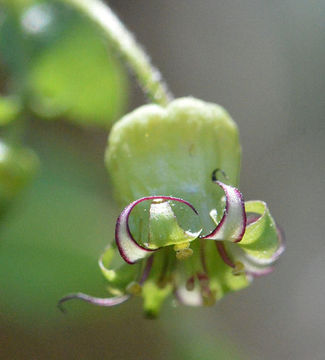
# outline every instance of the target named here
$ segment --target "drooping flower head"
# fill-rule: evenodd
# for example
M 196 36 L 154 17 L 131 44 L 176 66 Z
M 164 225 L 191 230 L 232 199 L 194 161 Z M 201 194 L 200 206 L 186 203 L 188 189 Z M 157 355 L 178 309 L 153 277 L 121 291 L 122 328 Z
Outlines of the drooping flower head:
M 254 277 L 270 273 L 275 262 L 284 249 L 281 235 L 265 203 L 261 201 L 244 201 L 238 187 L 241 154 L 237 126 L 224 109 L 217 105 L 208 103 L 192 98 L 182 98 L 172 101 L 166 108 L 156 105 L 145 105 L 125 116 L 113 127 L 109 137 L 106 162 L 115 190 L 117 199 L 123 210 L 117 220 L 115 232 L 115 242 L 109 246 L 99 260 L 100 267 L 107 280 L 112 297 L 105 299 L 99 299 L 83 294 L 73 294 L 63 298 L 61 302 L 75 297 L 100 305 L 110 306 L 123 302 L 133 295 L 141 295 L 144 300 L 145 314 L 156 317 L 165 298 L 172 294 L 183 305 L 212 305 L 229 292 L 239 290 L 249 285 Z

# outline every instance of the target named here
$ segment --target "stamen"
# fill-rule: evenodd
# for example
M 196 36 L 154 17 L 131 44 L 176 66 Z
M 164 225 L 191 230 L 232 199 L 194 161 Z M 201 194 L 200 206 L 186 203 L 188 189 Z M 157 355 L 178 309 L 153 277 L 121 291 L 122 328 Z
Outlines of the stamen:
M 200 258 L 202 266 L 204 272 L 207 273 L 207 269 L 205 253 L 206 241 L 205 241 L 202 239 L 200 239 Z
M 223 242 L 217 241 L 215 241 L 216 246 L 220 256 L 225 263 L 226 264 L 231 267 L 234 268 L 235 268 L 235 264 L 233 262 L 229 257 L 224 246 Z
M 186 281 L 186 285 L 185 285 L 187 290 L 190 291 L 194 290 L 195 284 L 195 280 L 194 276 L 192 276 Z
M 202 295 L 203 305 L 206 306 L 211 306 L 215 305 L 216 301 L 216 296 L 209 288 L 209 291 L 207 291 L 204 289 L 203 288 L 201 293 Z
M 162 289 L 166 287 L 168 283 L 171 283 L 172 281 L 172 276 L 170 275 L 166 276 L 165 276 L 161 278 L 157 281 L 157 286 Z
M 154 199 L 152 202 L 152 203 L 157 204 L 163 203 L 167 201 L 165 199 L 157 198 L 159 199 Z
M 141 295 L 142 291 L 142 286 L 137 282 L 134 281 L 129 284 L 128 284 L 126 288 L 126 292 L 131 295 L 135 295 L 136 296 Z
M 203 273 L 197 273 L 197 277 L 199 281 L 201 288 L 201 294 L 204 307 L 205 306 L 211 306 L 215 304 L 216 302 L 216 293 L 211 291 L 210 287 L 209 286 L 209 278 L 207 274 Z
M 183 260 L 189 257 L 193 254 L 193 251 L 190 247 L 189 249 L 190 243 L 191 242 L 183 242 L 185 243 L 177 244 L 174 247 L 175 252 L 176 250 L 176 258 L 179 260 Z
M 204 288 L 209 286 L 209 279 L 207 275 L 208 274 L 202 273 L 197 273 L 197 277 L 200 283 L 201 287 L 205 287 Z
M 139 282 L 141 286 L 146 280 L 147 279 L 152 268 L 153 263 L 154 259 L 154 255 L 152 255 L 147 259 L 146 264 L 141 277 L 140 281 Z
M 232 272 L 233 275 L 237 276 L 242 274 L 245 273 L 245 268 L 243 264 L 244 263 L 242 263 L 238 261 L 236 261 L 235 264 L 234 268 Z

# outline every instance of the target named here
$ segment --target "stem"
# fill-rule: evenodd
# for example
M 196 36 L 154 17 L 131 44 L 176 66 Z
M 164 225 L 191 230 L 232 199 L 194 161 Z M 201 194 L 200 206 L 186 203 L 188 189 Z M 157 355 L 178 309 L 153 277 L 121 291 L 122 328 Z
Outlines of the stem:
M 96 23 L 104 32 L 112 48 L 117 51 L 122 58 L 132 70 L 144 92 L 150 100 L 164 106 L 168 104 L 172 97 L 158 69 L 153 66 L 149 57 L 140 45 L 136 41 L 132 34 L 124 25 L 107 5 L 100 0 L 63 0 L 77 8 Z

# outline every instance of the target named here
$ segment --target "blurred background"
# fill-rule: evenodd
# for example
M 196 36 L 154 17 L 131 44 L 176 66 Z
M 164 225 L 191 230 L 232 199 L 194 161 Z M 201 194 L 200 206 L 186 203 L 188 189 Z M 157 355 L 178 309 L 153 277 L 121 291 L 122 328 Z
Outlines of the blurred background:
M 16 196 L 16 187 L 9 195 L 1 195 L 7 209 L 1 209 L 0 230 L 0 359 L 177 359 L 266 359 L 323 360 L 325 350 L 325 276 L 324 207 L 325 99 L 325 2 L 296 0 L 276 1 L 154 0 L 123 1 L 113 0 L 109 3 L 148 51 L 156 65 L 160 68 L 176 97 L 190 95 L 223 105 L 239 125 L 243 150 L 241 189 L 246 199 L 262 199 L 267 202 L 273 215 L 286 232 L 287 248 L 273 274 L 256 280 L 251 287 L 226 297 L 213 308 L 190 308 L 165 305 L 160 318 L 154 321 L 142 319 L 141 301 L 137 299 L 115 308 L 99 308 L 77 302 L 68 305 L 68 314 L 63 316 L 56 307 L 57 300 L 68 292 L 79 291 L 105 297 L 105 283 L 97 265 L 97 257 L 113 237 L 114 223 L 119 210 L 114 204 L 111 186 L 102 160 L 109 127 L 119 116 L 146 102 L 141 92 L 110 52 L 100 32 L 78 13 L 54 1 L 2 0 L 0 4 L 0 105 L 1 139 L 11 146 L 21 140 L 39 155 L 40 167 L 30 184 Z M 38 160 L 30 153 L 23 161 L 27 170 L 20 173 L 28 179 L 28 168 L 37 168 Z M 1 172 L 19 166 L 9 161 Z

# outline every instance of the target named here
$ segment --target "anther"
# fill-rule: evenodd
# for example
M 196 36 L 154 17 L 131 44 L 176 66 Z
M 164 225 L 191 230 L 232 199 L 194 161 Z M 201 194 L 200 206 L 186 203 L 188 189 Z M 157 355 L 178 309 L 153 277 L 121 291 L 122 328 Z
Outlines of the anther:
M 192 276 L 186 281 L 186 285 L 185 285 L 187 290 L 190 291 L 194 290 L 195 284 L 195 280 L 194 276 Z
M 137 282 L 133 281 L 134 282 L 129 283 L 126 288 L 126 292 L 132 295 L 134 295 L 136 296 L 141 294 L 142 290 L 142 286 Z
M 236 276 L 243 274 L 245 272 L 245 268 L 243 264 L 244 263 L 242 263 L 238 261 L 236 261 L 234 265 L 236 266 L 233 269 L 232 274 Z
M 154 204 L 158 204 L 166 202 L 166 200 L 165 199 L 161 199 L 157 198 L 159 199 L 153 199 L 152 202 Z
M 211 306 L 215 305 L 216 301 L 216 296 L 214 292 L 213 292 L 209 289 L 205 289 L 201 291 L 203 304 L 205 306 Z
M 193 254 L 193 250 L 189 248 L 190 244 L 189 242 L 186 242 L 182 243 L 174 245 L 174 249 L 176 252 L 176 258 L 180 260 L 183 260 L 189 257 Z

